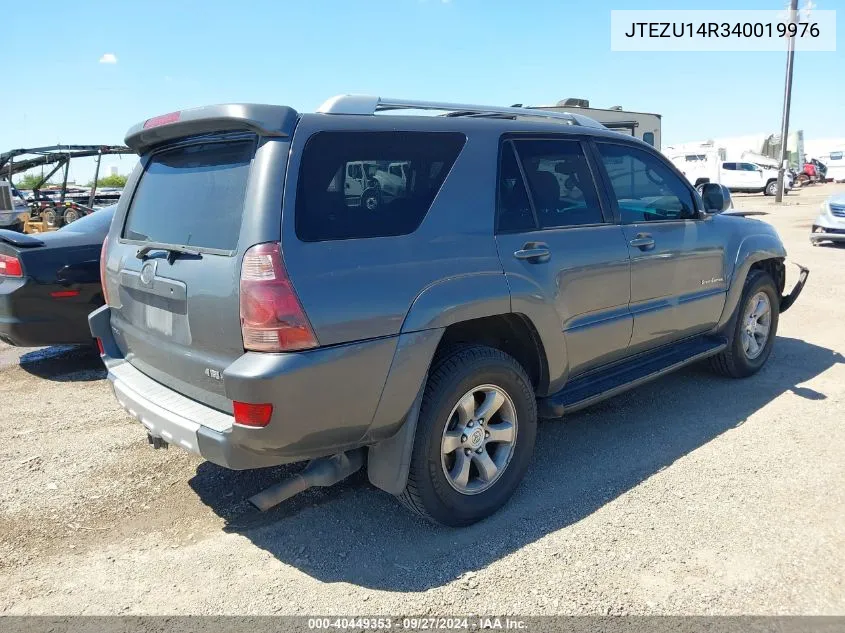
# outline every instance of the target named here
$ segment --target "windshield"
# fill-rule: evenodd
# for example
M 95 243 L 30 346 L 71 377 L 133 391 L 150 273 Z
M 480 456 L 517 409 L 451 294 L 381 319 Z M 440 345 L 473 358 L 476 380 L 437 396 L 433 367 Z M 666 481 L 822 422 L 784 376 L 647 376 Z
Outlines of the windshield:
M 132 199 L 123 234 L 124 239 L 231 251 L 236 248 L 242 219 L 245 192 L 249 168 L 255 149 L 255 140 L 250 139 L 207 142 L 181 146 L 157 152 L 151 157 Z

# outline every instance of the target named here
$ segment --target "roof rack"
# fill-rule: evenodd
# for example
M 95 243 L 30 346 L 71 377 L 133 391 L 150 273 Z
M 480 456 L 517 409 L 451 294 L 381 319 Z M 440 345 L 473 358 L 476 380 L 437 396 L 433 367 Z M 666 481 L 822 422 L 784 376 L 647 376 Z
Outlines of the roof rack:
M 317 113 L 334 114 L 372 115 L 378 112 L 394 110 L 431 110 L 448 112 L 447 116 L 488 116 L 492 115 L 549 119 L 565 124 L 599 128 L 604 128 L 602 124 L 588 117 L 579 114 L 559 112 L 551 112 L 519 107 L 508 107 L 397 99 L 365 95 L 339 95 L 329 99 L 318 108 Z

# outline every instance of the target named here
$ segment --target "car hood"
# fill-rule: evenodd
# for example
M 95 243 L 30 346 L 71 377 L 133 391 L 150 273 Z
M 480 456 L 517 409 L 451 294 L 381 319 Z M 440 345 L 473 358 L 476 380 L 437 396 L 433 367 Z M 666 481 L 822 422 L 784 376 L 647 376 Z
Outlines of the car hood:
M 827 202 L 830 203 L 845 205 L 845 193 L 837 193 L 839 194 L 834 194 L 829 197 Z

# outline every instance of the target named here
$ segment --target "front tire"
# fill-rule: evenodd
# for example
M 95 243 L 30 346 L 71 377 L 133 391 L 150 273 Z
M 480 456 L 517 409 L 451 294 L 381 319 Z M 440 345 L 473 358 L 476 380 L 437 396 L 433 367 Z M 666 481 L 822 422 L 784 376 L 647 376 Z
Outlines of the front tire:
M 522 366 L 513 358 L 497 349 L 481 346 L 465 346 L 452 350 L 441 356 L 432 369 L 423 396 L 406 488 L 398 497 L 404 505 L 429 520 L 450 526 L 466 526 L 488 517 L 504 505 L 520 483 L 530 463 L 536 436 L 537 418 L 536 400 L 531 383 Z
M 759 270 L 752 270 L 749 274 L 738 310 L 732 334 L 727 347 L 724 351 L 710 359 L 711 366 L 716 372 L 729 377 L 740 378 L 751 376 L 761 369 L 769 357 L 776 335 L 779 318 L 779 295 L 772 277 L 766 272 Z
M 777 181 L 773 180 L 768 183 L 763 193 L 767 196 L 772 196 L 776 195 L 777 191 Z

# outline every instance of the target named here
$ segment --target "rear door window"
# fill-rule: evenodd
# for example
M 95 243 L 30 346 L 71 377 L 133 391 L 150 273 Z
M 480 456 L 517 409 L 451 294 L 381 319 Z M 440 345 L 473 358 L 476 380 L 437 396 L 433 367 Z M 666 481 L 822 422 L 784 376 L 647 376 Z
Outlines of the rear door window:
M 520 169 L 511 142 L 505 142 L 502 149 L 498 186 L 498 220 L 497 231 L 501 233 L 530 231 L 537 229 L 537 224 Z
M 531 195 L 531 199 L 540 228 L 553 228 L 604 223 L 604 221 L 595 183 L 583 149 L 578 141 L 557 139 L 553 140 L 517 140 L 513 142 L 522 166 Z
M 308 242 L 405 235 L 414 232 L 423 220 L 466 140 L 464 134 L 448 132 L 320 132 L 310 137 L 303 151 L 296 196 L 295 225 L 298 238 Z M 395 169 L 399 163 L 401 172 Z
M 255 150 L 255 138 L 185 145 L 157 152 L 150 158 L 134 194 L 123 231 L 123 238 L 129 240 L 188 246 L 226 251 L 235 251 L 240 231 L 248 173 Z

